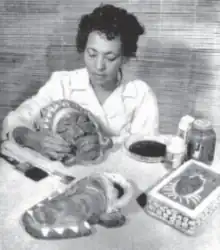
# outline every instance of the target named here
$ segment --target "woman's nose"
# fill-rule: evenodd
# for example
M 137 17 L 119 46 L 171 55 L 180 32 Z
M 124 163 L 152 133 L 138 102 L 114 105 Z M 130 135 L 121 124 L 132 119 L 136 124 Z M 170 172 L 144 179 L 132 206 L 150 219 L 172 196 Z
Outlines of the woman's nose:
M 105 62 L 103 57 L 98 57 L 96 61 L 96 69 L 99 71 L 101 71 L 105 69 Z

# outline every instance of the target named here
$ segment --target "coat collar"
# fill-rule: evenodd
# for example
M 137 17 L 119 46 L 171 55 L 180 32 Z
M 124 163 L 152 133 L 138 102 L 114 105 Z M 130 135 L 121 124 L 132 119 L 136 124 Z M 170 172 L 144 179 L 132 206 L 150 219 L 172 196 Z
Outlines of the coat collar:
M 134 83 L 135 82 L 128 82 L 130 83 L 125 83 L 122 87 L 122 97 L 127 98 L 136 98 L 138 93 L 137 94 L 137 89 Z
M 70 80 L 70 82 L 73 89 L 74 87 L 74 91 L 76 90 L 83 91 L 87 91 L 90 85 L 89 80 L 89 76 L 88 72 L 86 68 L 81 68 L 83 69 L 77 69 L 79 70 L 72 71 L 72 76 Z M 73 79 L 75 80 L 72 80 Z
M 78 81 L 77 83 L 74 83 L 74 90 L 84 91 L 88 90 L 89 87 L 91 87 L 89 79 L 89 75 L 87 69 L 85 68 L 81 68 L 83 69 L 76 70 L 75 74 L 79 76 Z M 122 83 L 122 96 L 126 98 L 136 98 L 137 94 L 137 89 L 133 81 L 132 82 L 126 83 Z

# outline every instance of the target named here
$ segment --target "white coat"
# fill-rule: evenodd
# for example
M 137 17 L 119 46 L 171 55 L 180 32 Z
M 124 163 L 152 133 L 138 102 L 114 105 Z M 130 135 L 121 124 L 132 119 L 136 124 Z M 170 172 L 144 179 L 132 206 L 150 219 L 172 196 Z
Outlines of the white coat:
M 154 135 L 158 133 L 158 126 L 159 122 L 158 113 L 158 107 L 156 98 L 151 88 L 143 80 L 135 80 L 119 85 L 106 100 L 103 105 L 101 105 L 89 81 L 89 76 L 86 67 L 72 71 L 66 71 L 54 72 L 44 86 L 39 89 L 38 93 L 25 101 L 16 109 L 10 112 L 3 121 L 2 140 L 6 139 L 11 133 L 14 128 L 18 126 L 25 126 L 33 129 L 35 120 L 41 108 L 55 100 L 64 99 L 71 100 L 79 104 L 84 108 L 91 111 L 95 116 L 102 126 L 104 130 L 108 132 L 116 142 L 121 142 L 127 135 L 139 133 L 150 135 Z

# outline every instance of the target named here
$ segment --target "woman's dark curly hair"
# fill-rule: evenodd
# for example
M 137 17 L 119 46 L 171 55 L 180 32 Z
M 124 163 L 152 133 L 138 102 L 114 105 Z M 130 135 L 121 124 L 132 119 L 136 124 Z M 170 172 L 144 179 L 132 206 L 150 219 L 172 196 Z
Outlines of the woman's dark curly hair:
M 135 57 L 137 49 L 137 43 L 139 36 L 143 34 L 145 31 L 144 27 L 139 23 L 136 17 L 132 14 L 127 12 L 125 9 L 113 6 L 113 5 L 108 4 L 106 5 L 101 5 L 93 10 L 93 12 L 82 16 L 79 23 L 76 39 L 77 52 L 84 52 L 89 34 L 93 31 L 99 31 L 104 34 L 105 34 L 108 40 L 111 40 L 118 36 L 120 37 L 123 51 L 123 55 L 127 57 Z

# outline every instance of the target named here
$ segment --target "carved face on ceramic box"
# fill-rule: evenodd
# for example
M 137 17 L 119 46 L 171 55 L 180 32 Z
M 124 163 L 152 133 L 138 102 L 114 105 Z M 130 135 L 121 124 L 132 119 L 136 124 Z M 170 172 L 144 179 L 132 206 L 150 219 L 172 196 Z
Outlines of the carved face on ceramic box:
M 189 235 L 197 234 L 202 232 L 207 221 L 211 214 L 216 210 L 220 203 L 220 175 L 203 163 L 193 160 L 189 160 L 177 169 L 166 176 L 149 191 L 147 195 L 148 197 L 148 201 L 146 210 L 151 215 L 165 222 L 171 226 Z

